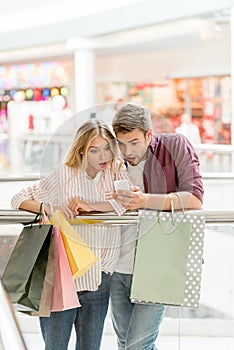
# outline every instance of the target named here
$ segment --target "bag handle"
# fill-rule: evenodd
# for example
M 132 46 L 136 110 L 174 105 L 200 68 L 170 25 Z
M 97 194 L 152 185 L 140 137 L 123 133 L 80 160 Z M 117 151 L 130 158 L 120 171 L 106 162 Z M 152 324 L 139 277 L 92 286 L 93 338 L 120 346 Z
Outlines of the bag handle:
M 178 198 L 181 208 L 181 209 L 183 213 L 184 214 L 185 214 L 185 210 L 183 202 L 181 197 L 179 193 L 177 192 L 175 192 L 174 195 Z
M 168 197 L 170 201 L 171 222 L 171 223 L 173 226 L 174 227 L 165 233 L 170 234 L 181 224 L 182 221 L 185 216 L 185 211 L 183 202 L 181 197 L 179 193 L 177 192 L 172 192 L 174 193 L 170 193 L 166 194 Z M 178 222 L 176 226 L 174 225 L 176 224 L 175 219 L 175 210 L 173 196 L 174 195 L 178 198 L 181 208 L 183 214 L 181 220 L 179 221 Z M 160 223 L 160 217 L 161 211 L 158 211 L 158 213 L 156 219 L 157 222 Z M 168 224 L 169 226 L 169 221 Z
M 177 225 L 172 230 L 166 233 L 168 233 L 168 234 L 172 233 L 174 229 L 175 229 L 180 225 L 183 220 L 185 216 L 185 211 L 183 202 L 181 197 L 179 193 L 177 192 L 172 193 L 177 197 L 180 203 L 181 209 L 183 214 L 180 221 L 178 221 Z M 169 194 L 168 195 L 171 201 L 171 207 L 172 205 L 171 209 L 173 220 L 172 219 L 172 224 L 175 225 L 174 214 L 174 203 L 172 194 L 171 193 Z
M 167 194 L 167 195 L 170 201 L 170 205 L 171 217 L 171 221 L 174 226 L 175 221 L 174 223 L 174 204 L 173 197 L 171 193 Z M 158 223 L 160 223 L 160 217 L 161 211 L 158 211 L 157 220 Z
M 40 205 L 39 213 L 37 213 L 35 217 L 32 221 L 25 223 L 23 223 L 24 226 L 29 225 L 33 226 L 32 225 L 39 222 L 40 226 L 42 225 L 42 218 L 43 214 L 42 212 L 43 206 L 43 202 L 41 202 Z
M 171 193 L 167 194 L 168 198 L 169 196 L 170 204 L 170 208 L 171 212 L 172 222 L 173 226 L 175 224 L 174 219 L 174 204 L 173 197 Z
M 175 192 L 174 191 L 172 195 L 172 193 L 168 193 L 167 196 L 169 197 L 170 203 L 171 219 L 171 223 L 174 227 L 170 230 L 165 233 L 170 234 L 180 225 L 181 221 L 182 222 L 185 215 L 185 212 L 183 202 L 181 197 L 179 193 Z M 181 219 L 176 226 L 175 217 L 175 210 L 173 196 L 174 194 L 178 199 L 180 203 L 181 209 L 183 214 Z M 160 212 L 157 218 L 158 222 L 160 222 Z M 168 223 L 169 225 L 169 222 Z

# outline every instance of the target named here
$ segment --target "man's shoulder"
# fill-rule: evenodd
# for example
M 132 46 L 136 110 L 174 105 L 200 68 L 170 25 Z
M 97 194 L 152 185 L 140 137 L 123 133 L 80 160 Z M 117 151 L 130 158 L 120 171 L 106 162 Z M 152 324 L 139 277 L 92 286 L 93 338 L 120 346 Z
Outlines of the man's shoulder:
M 154 135 L 152 139 L 151 146 L 152 152 L 157 155 L 162 155 L 167 153 L 168 151 L 174 157 L 178 157 L 178 153 L 185 152 L 193 153 L 196 151 L 195 150 L 190 142 L 184 135 L 180 134 L 157 134 L 159 135 Z
M 179 143 L 188 144 L 189 142 L 189 141 L 184 135 L 180 134 L 165 134 L 161 133 L 163 134 L 154 135 L 154 137 L 156 144 L 162 143 L 166 145 L 174 144 L 175 143 Z

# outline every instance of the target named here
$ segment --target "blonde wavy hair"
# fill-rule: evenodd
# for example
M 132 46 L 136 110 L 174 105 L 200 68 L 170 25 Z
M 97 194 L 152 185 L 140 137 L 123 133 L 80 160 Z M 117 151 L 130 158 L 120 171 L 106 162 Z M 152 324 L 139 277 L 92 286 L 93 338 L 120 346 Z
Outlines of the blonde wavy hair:
M 94 118 L 83 123 L 76 132 L 75 137 L 65 159 L 64 164 L 72 168 L 75 168 L 84 170 L 87 165 L 86 161 L 87 157 L 87 153 L 90 145 L 92 141 L 95 137 L 101 137 L 105 139 L 109 143 L 112 154 L 112 164 L 114 160 L 120 159 L 120 154 L 116 139 L 114 135 L 109 128 L 106 123 L 101 120 Z

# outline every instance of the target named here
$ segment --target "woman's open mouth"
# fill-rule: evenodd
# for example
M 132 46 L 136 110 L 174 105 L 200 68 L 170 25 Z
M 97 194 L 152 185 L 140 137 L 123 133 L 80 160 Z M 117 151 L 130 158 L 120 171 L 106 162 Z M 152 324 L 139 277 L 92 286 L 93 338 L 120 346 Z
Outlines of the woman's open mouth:
M 101 162 L 103 163 L 99 163 L 99 165 L 101 169 L 106 168 L 108 163 L 106 162 Z

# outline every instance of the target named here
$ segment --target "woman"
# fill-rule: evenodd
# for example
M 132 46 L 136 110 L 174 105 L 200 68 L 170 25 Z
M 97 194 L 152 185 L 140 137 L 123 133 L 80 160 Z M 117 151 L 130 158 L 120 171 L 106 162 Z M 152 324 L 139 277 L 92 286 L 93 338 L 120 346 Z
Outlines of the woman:
M 128 179 L 125 167 L 119 157 L 118 148 L 115 138 L 105 123 L 96 119 L 90 119 L 81 126 L 77 131 L 73 142 L 63 165 L 54 170 L 50 175 L 34 184 L 33 186 L 23 189 L 12 198 L 12 208 L 38 212 L 42 201 L 43 209 L 46 216 L 51 216 L 54 210 L 60 210 L 66 218 L 72 218 L 81 211 L 115 211 L 119 216 L 126 210 L 113 198 L 114 186 L 114 180 Z M 82 307 L 60 312 L 52 312 L 50 318 L 40 317 L 40 324 L 46 350 L 67 350 L 73 324 L 75 325 L 77 340 L 76 349 L 83 350 L 98 350 L 100 346 L 104 322 L 106 316 L 109 300 L 109 294 L 110 276 L 115 269 L 119 257 L 120 237 L 120 228 L 114 225 L 77 225 L 77 230 L 97 257 L 98 261 L 86 274 L 75 281 L 80 302 Z

